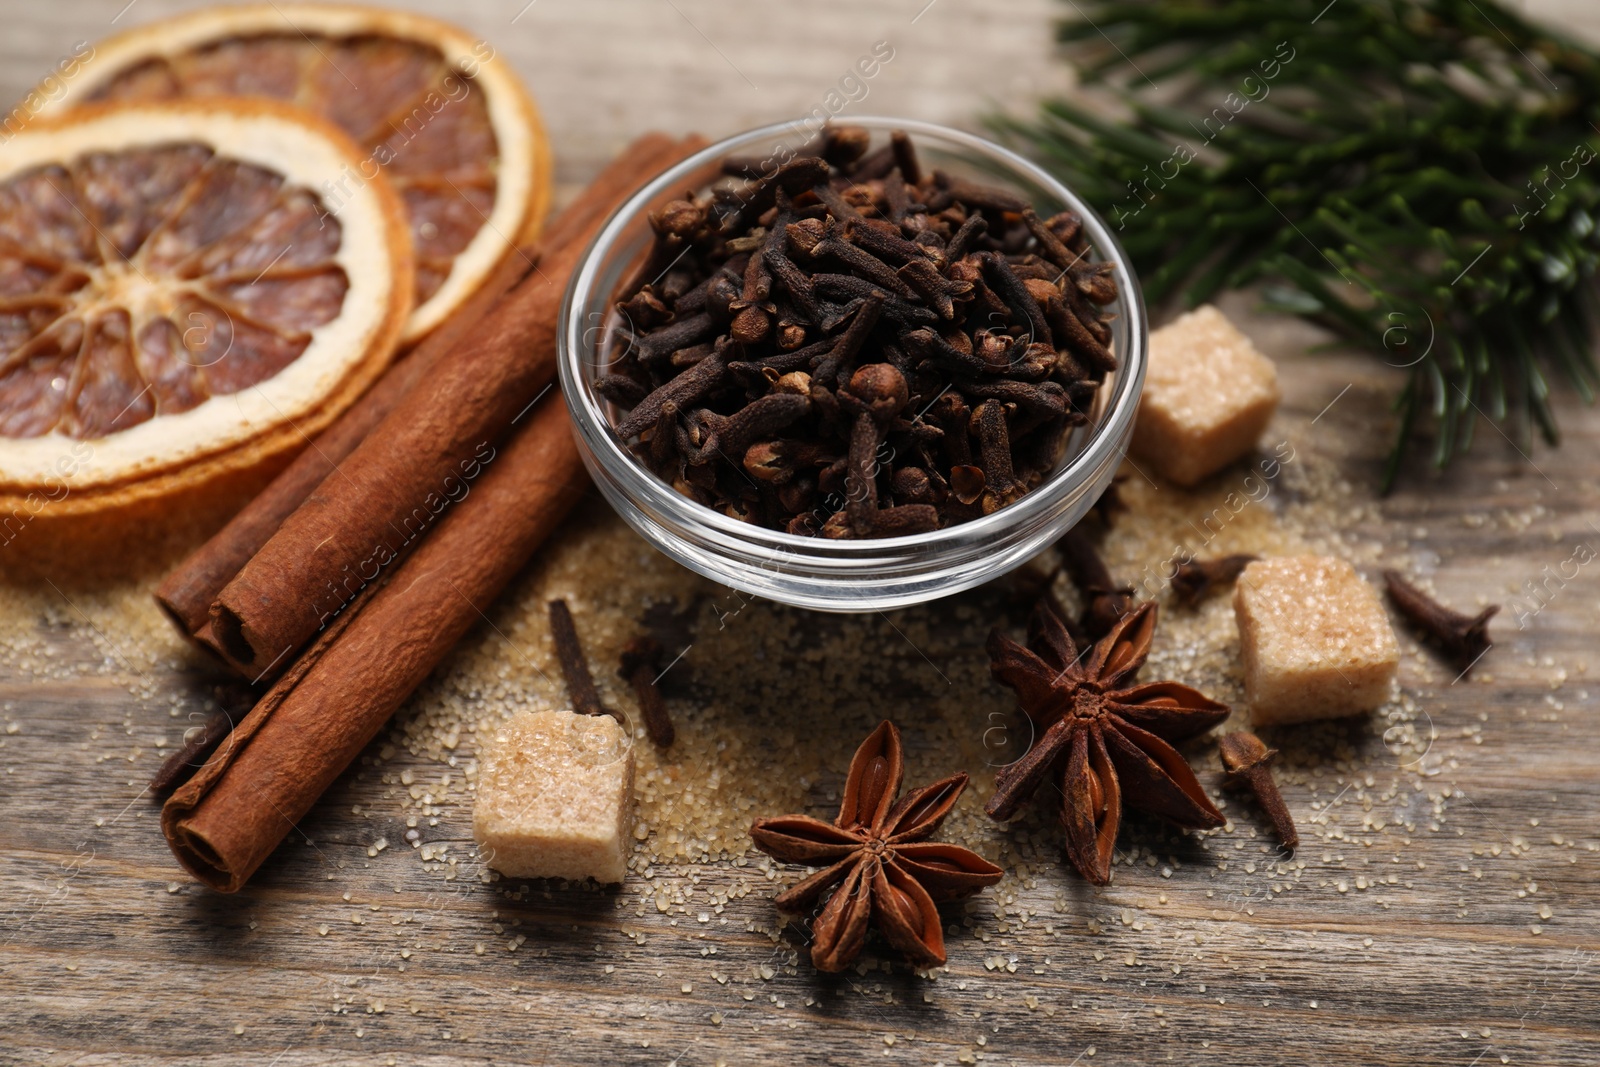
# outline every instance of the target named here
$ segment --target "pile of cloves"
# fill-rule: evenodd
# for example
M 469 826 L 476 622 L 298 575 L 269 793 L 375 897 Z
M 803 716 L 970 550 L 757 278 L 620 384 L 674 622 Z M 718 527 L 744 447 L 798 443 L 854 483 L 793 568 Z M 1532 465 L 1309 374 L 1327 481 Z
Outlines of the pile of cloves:
M 866 129 L 827 127 L 813 145 L 779 166 L 730 157 L 722 168 L 737 183 L 669 203 L 649 218 L 656 235 L 651 252 L 622 288 L 617 307 L 624 327 L 595 389 L 622 411 L 613 431 L 640 461 L 680 493 L 735 518 L 796 534 L 842 538 L 893 536 L 926 532 L 994 512 L 1038 486 L 1060 462 L 1072 427 L 1083 424 L 1100 382 L 1116 366 L 1105 307 L 1118 295 L 1110 264 L 1092 261 L 1080 217 L 1068 211 L 1042 220 L 1025 201 L 1007 191 L 923 168 L 909 137 L 899 132 L 874 151 Z

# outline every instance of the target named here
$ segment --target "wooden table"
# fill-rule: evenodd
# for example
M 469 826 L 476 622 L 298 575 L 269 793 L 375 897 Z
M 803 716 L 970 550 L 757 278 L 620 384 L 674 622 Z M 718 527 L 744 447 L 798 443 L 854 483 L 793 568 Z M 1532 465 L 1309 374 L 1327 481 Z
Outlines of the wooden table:
M 794 931 L 775 941 L 769 888 L 748 863 L 713 858 L 651 871 L 661 911 L 635 877 L 619 892 L 536 886 L 519 901 L 474 878 L 466 797 L 445 798 L 422 840 L 467 852 L 453 881 L 408 846 L 384 776 L 437 776 L 440 766 L 402 751 L 347 774 L 244 892 L 228 898 L 199 889 L 174 866 L 141 785 L 206 689 L 192 658 L 147 656 L 131 633 L 149 619 L 100 604 L 74 584 L 6 586 L 0 673 L 0 903 L 0 1063 L 161 1064 L 977 1063 L 1034 1064 L 1266 1063 L 1592 1064 L 1600 1060 L 1600 720 L 1596 716 L 1597 565 L 1572 563 L 1600 549 L 1600 413 L 1563 399 L 1564 447 L 1526 455 L 1484 423 L 1476 452 L 1442 477 L 1417 467 L 1388 498 L 1373 496 L 1391 423 L 1384 403 L 1395 373 L 1366 356 L 1304 356 L 1304 328 L 1254 317 L 1242 297 L 1226 305 L 1279 361 L 1287 396 L 1274 430 L 1352 485 L 1341 535 L 1364 556 L 1429 571 L 1448 602 L 1508 601 L 1477 679 L 1456 684 L 1407 639 L 1402 683 L 1422 745 L 1389 754 L 1371 724 L 1319 735 L 1316 750 L 1280 738 L 1294 765 L 1285 793 L 1310 833 L 1280 893 L 1254 871 L 1263 849 L 1248 805 L 1229 806 L 1236 825 L 1200 846 L 1136 820 L 1121 843 L 1150 856 L 1093 893 L 1045 847 L 1028 869 L 957 912 L 949 967 L 934 982 L 896 967 L 822 977 L 799 959 Z M 449 12 L 511 55 L 541 98 L 568 192 L 635 131 L 650 127 L 722 133 L 808 109 L 876 39 L 896 50 L 860 108 L 964 123 L 988 103 L 1018 107 L 1063 83 L 1048 50 L 1049 3 L 1009 4 L 1003 16 L 979 0 L 732 8 L 685 0 L 599 5 L 462 1 Z M 177 4 L 76 1 L 14 9 L 0 45 L 0 94 L 11 99 L 75 41 L 158 16 Z M 876 620 L 803 619 L 818 643 L 862 627 L 876 640 L 911 633 L 951 675 L 982 676 L 981 625 L 1003 600 L 995 590 Z M 884 691 L 868 678 L 841 681 L 841 705 L 895 716 L 911 735 L 934 721 L 918 703 L 929 678 Z M 1600 14 L 1582 0 L 1535 7 L 1600 29 Z M 794 711 L 750 706 L 751 739 Z M 589 507 L 568 538 L 616 523 Z M 838 774 L 802 794 L 820 815 Z M 767 671 L 814 670 L 814 657 L 769 661 Z M 696 677 L 750 667 L 696 663 Z M 172 535 L 168 557 L 196 535 L 191 527 Z M 487 625 L 466 646 L 495 648 Z M 1030 830 L 1049 840 L 1049 818 L 1034 817 Z M 446 664 L 433 696 L 462 668 Z M 1210 783 L 1212 754 L 1194 753 Z

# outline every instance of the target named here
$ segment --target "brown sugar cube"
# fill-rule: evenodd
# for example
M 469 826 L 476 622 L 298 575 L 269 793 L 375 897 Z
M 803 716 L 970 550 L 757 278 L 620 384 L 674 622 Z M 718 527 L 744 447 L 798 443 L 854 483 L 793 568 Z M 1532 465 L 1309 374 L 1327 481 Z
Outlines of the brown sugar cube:
M 1179 485 L 1192 486 L 1251 450 L 1270 420 L 1280 396 L 1274 364 L 1214 306 L 1204 305 L 1151 333 L 1147 374 L 1132 443 L 1133 454 L 1154 466 L 1163 477 Z
M 634 762 L 630 736 L 614 718 L 555 711 L 519 711 L 496 729 L 480 766 L 473 815 L 474 836 L 488 864 L 505 875 L 516 877 L 594 878 L 599 883 L 622 882 L 629 854 Z
M 1386 700 L 1398 668 L 1399 646 L 1376 592 L 1348 562 L 1330 557 L 1304 556 L 1254 561 L 1242 572 L 1234 592 L 1234 608 L 1240 636 L 1247 697 L 1254 725 L 1267 725 L 1346 716 L 1372 710 Z

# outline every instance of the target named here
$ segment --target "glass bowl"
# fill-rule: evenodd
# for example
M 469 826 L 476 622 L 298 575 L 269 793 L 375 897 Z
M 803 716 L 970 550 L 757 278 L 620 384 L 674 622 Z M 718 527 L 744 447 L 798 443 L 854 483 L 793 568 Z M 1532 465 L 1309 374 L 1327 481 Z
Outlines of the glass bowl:
M 651 205 L 706 185 L 721 159 L 730 155 L 765 158 L 810 142 L 814 129 L 799 120 L 760 128 L 718 142 L 659 175 L 613 214 L 586 252 L 565 294 L 558 345 L 559 374 L 580 453 L 598 489 L 627 523 L 655 547 L 688 568 L 736 590 L 794 606 L 834 612 L 868 612 L 922 603 L 982 584 L 1018 566 L 1046 547 L 1081 519 L 1109 484 L 1127 448 L 1146 371 L 1148 328 L 1140 287 L 1110 229 L 1085 202 L 1033 163 L 979 136 L 934 124 L 884 117 L 848 118 L 847 124 L 868 128 L 878 144 L 895 128 L 910 132 L 924 165 L 1011 190 L 1031 201 L 1043 218 L 1069 208 L 1079 214 L 1096 259 L 1114 264 L 1119 297 L 1107 307 L 1119 369 L 1105 377 L 1085 425 L 1074 429 L 1058 467 L 1042 485 L 992 514 L 930 533 L 891 538 L 844 540 L 800 536 L 740 521 L 682 496 L 635 460 L 609 432 L 618 411 L 593 388 L 609 359 L 621 320 L 613 307 L 620 287 L 649 249 L 654 235 L 646 218 Z

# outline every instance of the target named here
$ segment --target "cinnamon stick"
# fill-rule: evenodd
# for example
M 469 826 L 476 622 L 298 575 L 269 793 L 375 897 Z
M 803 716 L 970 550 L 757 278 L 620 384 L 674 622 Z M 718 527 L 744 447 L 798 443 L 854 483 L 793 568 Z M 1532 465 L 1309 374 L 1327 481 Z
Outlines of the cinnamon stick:
M 562 235 L 566 243 L 545 251 L 536 270 L 506 296 L 430 374 L 423 388 L 414 388 L 341 464 L 337 478 L 327 478 L 218 594 L 204 640 L 240 672 L 256 680 L 281 670 L 308 640 L 380 574 L 404 556 L 449 507 L 470 495 L 473 481 L 494 457 L 497 444 L 554 379 L 558 311 L 568 277 L 603 220 L 599 215 Z M 644 163 L 630 149 L 608 169 L 629 175 L 636 185 L 665 163 L 657 156 Z M 667 149 L 667 159 L 680 158 L 702 143 L 693 138 Z
M 486 613 L 496 595 L 581 496 L 587 481 L 560 395 L 545 397 L 478 479 L 472 494 L 448 512 L 420 545 L 336 619 L 239 724 L 211 759 L 164 804 L 162 828 L 178 860 L 200 881 L 224 893 L 238 890 L 466 631 Z
M 422 378 L 477 324 L 501 296 L 526 276 L 538 255 L 537 249 L 515 249 L 485 281 L 484 286 L 391 368 L 353 405 L 314 440 L 271 483 L 220 530 L 165 578 L 154 594 L 159 605 L 185 635 L 193 637 L 210 625 L 210 608 L 220 591 L 270 538 L 288 517 Z

